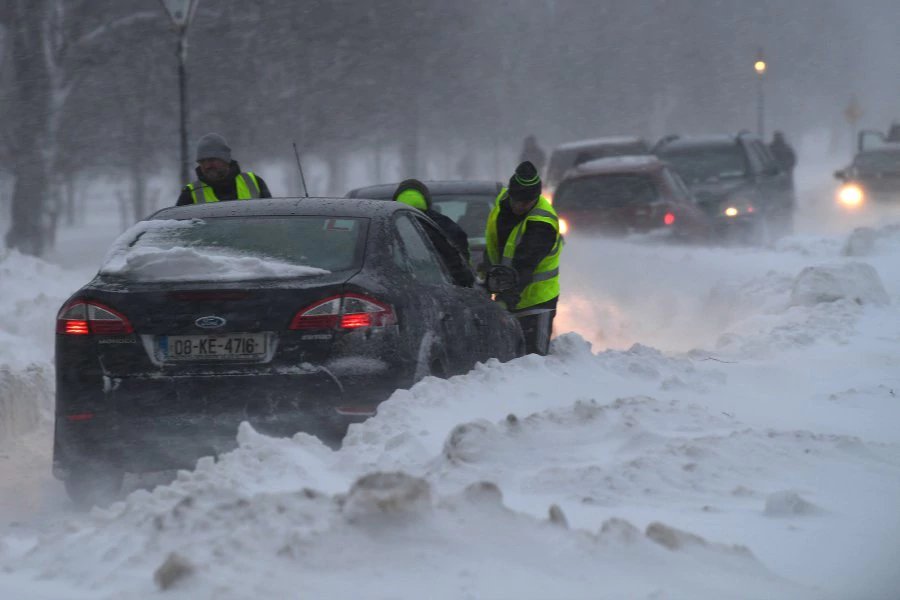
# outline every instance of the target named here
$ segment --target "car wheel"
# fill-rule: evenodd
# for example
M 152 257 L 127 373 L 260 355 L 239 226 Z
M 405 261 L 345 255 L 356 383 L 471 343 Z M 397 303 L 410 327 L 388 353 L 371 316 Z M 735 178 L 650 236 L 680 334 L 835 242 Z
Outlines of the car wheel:
M 72 469 L 64 483 L 67 494 L 74 504 L 81 508 L 89 508 L 95 505 L 107 503 L 115 498 L 121 490 L 124 478 L 124 472 L 114 467 L 108 467 L 92 466 Z

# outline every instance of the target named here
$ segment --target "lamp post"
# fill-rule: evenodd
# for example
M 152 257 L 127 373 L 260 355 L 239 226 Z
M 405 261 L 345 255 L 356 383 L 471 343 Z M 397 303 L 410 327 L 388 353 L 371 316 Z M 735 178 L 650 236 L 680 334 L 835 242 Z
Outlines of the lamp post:
M 757 131 L 760 138 L 764 139 L 765 132 L 764 125 L 764 79 L 767 68 L 767 64 L 764 59 L 761 48 L 758 53 L 756 61 L 754 63 L 754 69 L 757 75 Z
M 178 64 L 179 97 L 180 117 L 179 125 L 180 147 L 180 180 L 183 185 L 189 181 L 190 173 L 190 161 L 188 157 L 188 142 L 187 121 L 188 115 L 187 80 L 185 64 L 187 55 L 187 41 L 186 36 L 188 26 L 200 0 L 159 0 L 169 16 L 178 37 L 176 52 Z

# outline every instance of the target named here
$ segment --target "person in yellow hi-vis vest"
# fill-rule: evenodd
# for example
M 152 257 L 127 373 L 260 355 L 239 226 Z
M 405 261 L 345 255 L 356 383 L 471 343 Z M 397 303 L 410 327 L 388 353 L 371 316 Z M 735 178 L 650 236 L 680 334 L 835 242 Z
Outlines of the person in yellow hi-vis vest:
M 519 277 L 517 287 L 497 295 L 497 299 L 518 318 L 524 332 L 527 352 L 544 355 L 548 353 L 553 321 L 560 292 L 559 279 L 559 264 L 563 241 L 559 231 L 559 221 L 556 213 L 549 201 L 541 195 L 541 178 L 532 162 L 526 161 L 519 164 L 509 182 L 509 186 L 501 191 L 489 216 L 486 228 L 486 245 L 484 263 L 488 268 L 493 265 L 503 265 L 513 268 Z
M 183 188 L 176 204 L 178 206 L 190 204 L 259 198 L 271 198 L 271 194 L 264 180 L 254 172 L 242 172 L 237 162 L 232 159 L 230 147 L 222 136 L 214 133 L 210 133 L 201 137 L 197 145 L 196 160 L 198 164 L 195 170 L 198 179 Z

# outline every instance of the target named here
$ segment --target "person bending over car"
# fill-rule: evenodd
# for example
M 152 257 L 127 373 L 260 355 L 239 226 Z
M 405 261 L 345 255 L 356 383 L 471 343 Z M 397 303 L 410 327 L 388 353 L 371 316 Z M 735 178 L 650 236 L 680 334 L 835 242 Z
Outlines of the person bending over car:
M 393 195 L 393 200 L 401 202 L 420 210 L 435 222 L 441 230 L 465 258 L 467 263 L 470 261 L 470 254 L 467 234 L 457 223 L 447 216 L 433 209 L 430 190 L 424 183 L 416 179 L 406 179 L 399 184 Z
M 176 204 L 177 206 L 201 203 L 259 198 L 272 198 L 271 194 L 264 180 L 253 172 L 242 172 L 237 162 L 232 160 L 231 149 L 223 137 L 215 133 L 209 133 L 201 137 L 197 145 L 196 160 L 198 164 L 195 170 L 198 179 L 183 188 Z
M 559 232 L 559 220 L 553 207 L 547 199 L 541 195 L 542 183 L 536 168 L 530 161 L 519 163 L 509 182 L 509 186 L 500 191 L 487 223 L 484 265 L 503 265 L 513 268 L 518 276 L 517 287 L 497 295 L 499 300 L 519 319 L 525 338 L 527 353 L 548 354 L 553 321 L 560 292 L 559 279 L 559 263 L 563 240 Z

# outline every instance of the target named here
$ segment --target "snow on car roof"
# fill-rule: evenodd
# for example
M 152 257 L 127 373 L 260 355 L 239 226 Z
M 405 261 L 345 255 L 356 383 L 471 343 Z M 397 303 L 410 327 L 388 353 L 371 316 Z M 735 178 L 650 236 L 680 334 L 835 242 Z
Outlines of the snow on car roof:
M 662 144 L 662 150 L 674 148 L 681 148 L 714 145 L 732 145 L 736 143 L 736 136 L 727 134 L 705 134 L 701 135 L 679 136 L 664 141 Z
M 152 215 L 149 219 L 176 219 L 239 216 L 298 216 L 307 215 L 363 217 L 383 216 L 407 207 L 394 203 L 361 199 L 329 198 L 287 198 L 255 199 L 251 201 L 231 201 L 171 207 L 163 209 Z
M 623 156 L 610 157 L 593 160 L 582 163 L 572 168 L 568 173 L 572 175 L 580 175 L 604 172 L 635 171 L 653 170 L 662 166 L 663 162 L 655 156 L 651 155 L 627 155 Z
M 576 150 L 590 148 L 600 146 L 623 145 L 629 144 L 646 143 L 642 138 L 635 136 L 610 136 L 604 137 L 574 141 L 565 143 L 558 145 L 554 148 L 553 152 Z
M 445 180 L 426 180 L 422 182 L 429 188 L 432 196 L 443 194 L 487 194 L 496 195 L 501 184 L 494 181 Z M 373 185 L 352 189 L 346 194 L 346 198 L 369 198 L 378 199 L 391 198 L 399 183 Z

